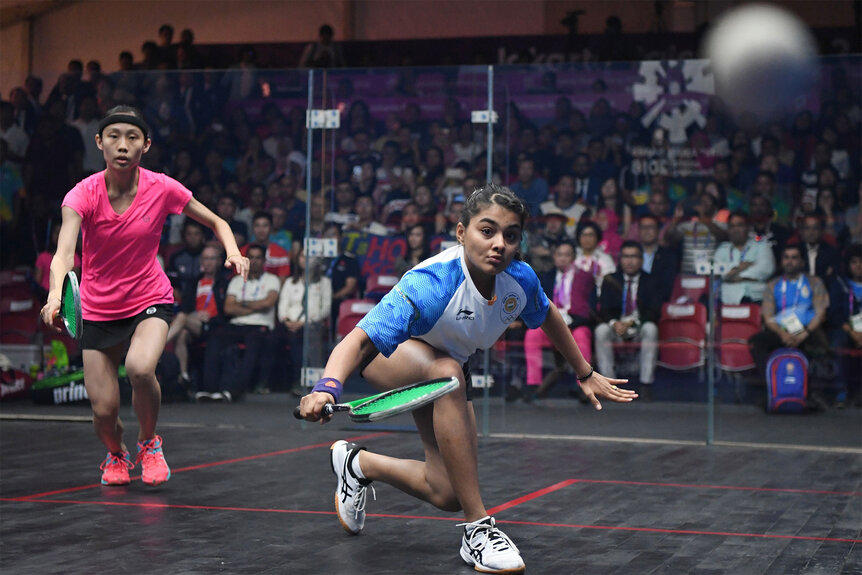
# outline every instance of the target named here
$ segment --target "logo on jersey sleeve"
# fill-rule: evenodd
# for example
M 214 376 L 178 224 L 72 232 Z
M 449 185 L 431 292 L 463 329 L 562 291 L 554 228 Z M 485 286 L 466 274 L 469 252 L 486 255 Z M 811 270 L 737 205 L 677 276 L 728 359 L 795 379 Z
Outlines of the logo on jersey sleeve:
M 513 292 L 508 294 L 503 298 L 501 308 L 501 318 L 504 323 L 508 324 L 514 321 L 518 316 L 522 307 L 519 295 Z

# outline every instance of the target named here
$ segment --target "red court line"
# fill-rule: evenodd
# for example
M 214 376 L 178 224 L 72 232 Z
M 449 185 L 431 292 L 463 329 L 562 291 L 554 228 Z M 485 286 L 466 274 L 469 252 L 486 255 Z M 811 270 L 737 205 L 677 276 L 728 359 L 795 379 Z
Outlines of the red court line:
M 861 494 L 857 492 L 845 492 L 782 488 L 769 488 L 738 486 L 711 485 L 610 480 L 580 479 L 570 479 L 552 485 L 488 509 L 489 515 L 495 515 L 503 511 L 578 483 L 660 487 L 675 488 L 732 490 L 775 493 L 773 492 L 821 495 L 833 495 L 857 497 Z M 498 521 L 502 523 L 508 523 L 541 526 L 552 526 L 591 529 L 620 530 L 677 534 L 706 535 L 794 539 L 862 543 L 862 540 L 803 536 L 722 532 L 668 529 L 606 526 L 574 525 L 517 521 Z
M 849 543 L 857 544 L 862 543 L 862 539 L 839 538 L 795 535 L 744 533 L 717 531 L 671 529 L 638 527 L 589 525 L 506 520 L 500 520 L 498 524 L 505 524 L 544 527 L 595 530 L 658 533 L 670 535 L 692 535 L 792 540 Z M 322 511 L 202 505 L 124 502 L 45 499 L 28 499 L 27 502 L 37 503 L 87 505 L 131 507 L 158 509 L 174 509 L 288 514 L 307 515 L 335 515 L 335 511 Z M 393 514 L 367 514 L 371 518 L 386 518 L 403 520 L 464 521 L 460 518 Z M 564 483 L 571 484 L 575 481 L 556 484 L 558 486 Z M 1 502 L 9 499 L 0 499 Z
M 574 479 L 563 481 L 550 486 L 494 507 L 487 510 L 489 515 L 496 515 L 502 511 L 529 501 L 561 489 L 578 482 L 580 480 Z
M 849 497 L 860 497 L 860 492 L 847 492 L 783 488 L 774 488 L 701 484 L 691 484 L 610 480 L 584 479 L 570 479 L 496 506 L 488 510 L 489 514 L 494 515 L 500 512 L 577 483 L 605 484 L 614 485 L 659 487 L 674 488 L 699 489 L 730 490 L 761 492 L 788 493 L 819 495 L 833 495 Z
M 333 442 L 326 442 L 266 453 L 190 466 L 175 469 L 171 469 L 171 475 L 184 472 L 218 466 L 254 460 L 281 455 L 293 453 L 330 446 Z M 91 484 L 44 492 L 12 498 L 2 498 L 1 501 L 28 501 L 33 499 L 74 492 L 100 487 L 100 483 Z M 349 438 L 346 441 L 360 441 L 390 434 L 386 432 L 378 432 Z M 130 480 L 137 480 L 141 476 L 133 476 Z

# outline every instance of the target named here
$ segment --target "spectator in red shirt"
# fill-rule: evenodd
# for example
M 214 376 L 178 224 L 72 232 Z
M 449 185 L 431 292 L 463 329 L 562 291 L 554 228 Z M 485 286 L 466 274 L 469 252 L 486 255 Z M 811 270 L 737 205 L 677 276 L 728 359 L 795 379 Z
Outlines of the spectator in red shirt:
M 259 211 L 253 216 L 252 237 L 250 242 L 241 248 L 241 254 L 246 255 L 249 245 L 256 244 L 266 246 L 264 271 L 278 276 L 282 283 L 290 274 L 290 255 L 281 245 L 270 241 L 273 228 L 273 219 L 271 213 L 264 211 Z
M 209 243 L 201 251 L 199 276 L 196 282 L 189 282 L 184 286 L 181 302 L 181 309 L 174 318 L 170 326 L 167 338 L 168 343 L 176 338 L 174 350 L 180 365 L 180 383 L 189 391 L 191 380 L 189 373 L 189 344 L 204 335 L 212 325 L 223 321 L 223 308 L 226 297 L 227 279 L 229 275 L 223 270 L 224 252 L 218 244 Z

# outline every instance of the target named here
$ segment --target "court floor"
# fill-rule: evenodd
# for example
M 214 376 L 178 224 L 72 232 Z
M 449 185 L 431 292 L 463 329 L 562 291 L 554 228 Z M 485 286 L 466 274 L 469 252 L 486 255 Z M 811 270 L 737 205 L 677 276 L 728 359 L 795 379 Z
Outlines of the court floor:
M 0 569 L 9 574 L 74 574 L 110 572 L 168 574 L 454 574 L 475 572 L 459 559 L 460 517 L 436 510 L 385 485 L 376 485 L 376 500 L 369 499 L 366 529 L 357 537 L 342 531 L 333 509 L 334 478 L 329 465 L 329 444 L 343 437 L 392 456 L 421 458 L 420 442 L 406 419 L 393 426 L 359 427 L 342 418 L 324 426 L 297 423 L 290 415 L 296 400 L 285 396 L 267 396 L 232 405 L 164 405 L 159 429 L 173 473 L 170 482 L 157 488 L 146 487 L 136 478 L 129 487 L 102 487 L 98 481 L 102 449 L 89 425 L 86 406 L 36 410 L 26 404 L 3 405 L 0 411 Z M 531 574 L 862 574 L 862 450 L 696 444 L 671 441 L 639 442 L 634 438 L 553 438 L 542 435 L 542 410 L 519 409 L 515 417 L 534 434 L 496 435 L 480 439 L 480 473 L 485 503 L 520 549 Z M 138 430 L 128 406 L 123 407 L 128 443 Z

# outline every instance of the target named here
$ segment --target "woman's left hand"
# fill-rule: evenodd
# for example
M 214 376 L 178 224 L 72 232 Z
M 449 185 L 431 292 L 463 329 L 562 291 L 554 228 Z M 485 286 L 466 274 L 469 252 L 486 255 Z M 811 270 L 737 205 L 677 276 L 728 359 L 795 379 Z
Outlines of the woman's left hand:
M 618 388 L 619 385 L 624 385 L 628 383 L 628 379 L 610 379 L 597 372 L 595 372 L 585 381 L 580 383 L 581 388 L 596 410 L 601 410 L 602 406 L 598 399 L 600 397 L 616 402 L 625 403 L 630 402 L 639 396 L 632 390 Z
M 238 275 L 242 276 L 244 280 L 248 278 L 249 264 L 249 259 L 239 254 L 234 254 L 227 258 L 225 262 L 225 267 L 229 268 L 233 267 Z

